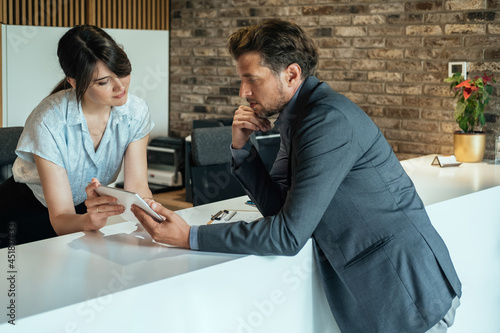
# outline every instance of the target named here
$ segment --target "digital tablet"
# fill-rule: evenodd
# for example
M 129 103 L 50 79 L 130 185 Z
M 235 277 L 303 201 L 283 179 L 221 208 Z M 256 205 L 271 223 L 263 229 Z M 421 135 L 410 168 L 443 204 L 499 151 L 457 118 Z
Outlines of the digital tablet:
M 130 192 L 123 189 L 101 185 L 94 190 L 101 196 L 111 196 L 117 198 L 117 204 L 122 204 L 125 208 L 124 213 L 120 214 L 124 219 L 131 221 L 135 221 L 139 222 L 135 216 L 130 210 L 132 205 L 134 204 L 142 209 L 158 222 L 163 222 L 163 218 L 157 213 L 136 193 Z

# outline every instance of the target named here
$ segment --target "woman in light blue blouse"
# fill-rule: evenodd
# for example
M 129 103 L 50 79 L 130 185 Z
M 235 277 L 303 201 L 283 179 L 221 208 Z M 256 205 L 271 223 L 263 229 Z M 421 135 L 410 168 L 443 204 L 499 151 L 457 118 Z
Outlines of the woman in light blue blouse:
M 13 168 L 13 177 L 0 186 L 0 223 L 4 228 L 8 221 L 17 222 L 17 244 L 74 232 L 99 229 L 104 226 L 108 217 L 123 213 L 125 207 L 113 204 L 116 199 L 111 197 L 98 197 L 94 190 L 98 185 L 114 183 L 124 163 L 124 185 L 126 190 L 137 192 L 143 197 L 152 197 L 148 187 L 146 149 L 150 132 L 154 125 L 145 102 L 129 93 L 131 65 L 127 55 L 106 32 L 94 26 L 82 25 L 70 29 L 59 41 L 57 53 L 65 77 L 48 97 L 35 108 L 28 118 L 16 151 L 18 156 Z

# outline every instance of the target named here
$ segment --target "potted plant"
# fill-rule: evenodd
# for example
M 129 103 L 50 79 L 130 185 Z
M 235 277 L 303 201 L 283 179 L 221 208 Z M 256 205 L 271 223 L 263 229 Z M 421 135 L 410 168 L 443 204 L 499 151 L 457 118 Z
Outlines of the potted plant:
M 476 77 L 473 79 L 464 80 L 460 73 L 456 73 L 443 81 L 450 83 L 450 90 L 454 92 L 457 103 L 455 108 L 454 117 L 458 124 L 461 130 L 454 133 L 454 153 L 457 160 L 463 162 L 481 162 L 484 155 L 486 136 L 482 129 L 486 122 L 484 111 L 490 100 L 490 96 L 493 91 L 493 83 L 496 83 L 493 75 L 489 76 L 485 74 L 481 77 Z

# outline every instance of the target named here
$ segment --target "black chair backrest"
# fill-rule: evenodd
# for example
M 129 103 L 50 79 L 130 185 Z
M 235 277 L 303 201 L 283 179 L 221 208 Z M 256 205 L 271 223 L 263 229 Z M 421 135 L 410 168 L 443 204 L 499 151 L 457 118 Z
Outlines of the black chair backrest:
M 193 130 L 191 137 L 191 143 L 192 147 L 191 156 L 191 171 L 192 201 L 194 206 L 222 200 L 244 195 L 245 193 L 242 187 L 238 181 L 231 173 L 230 166 L 231 158 L 230 146 L 232 139 L 231 130 L 231 126 L 223 126 L 219 127 L 197 128 Z
M 193 161 L 196 165 L 201 166 L 228 163 L 231 161 L 231 157 L 230 146 L 232 142 L 232 137 L 231 126 L 224 126 L 220 127 L 216 127 L 198 128 L 193 130 L 191 137 L 192 151 Z
M 21 134 L 23 130 L 23 127 L 7 127 L 3 128 L 0 128 L 0 183 L 6 180 L 11 174 L 11 167 L 17 157 L 15 153 L 16 148 Z

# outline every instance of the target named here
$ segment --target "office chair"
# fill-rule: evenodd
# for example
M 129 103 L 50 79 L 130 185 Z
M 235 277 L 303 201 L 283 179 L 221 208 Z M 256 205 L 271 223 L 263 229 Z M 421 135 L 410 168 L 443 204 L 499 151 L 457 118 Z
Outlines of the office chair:
M 193 206 L 204 204 L 240 196 L 245 194 L 244 190 L 235 177 L 231 174 L 230 165 L 232 157 L 231 158 L 230 146 L 232 141 L 231 126 L 222 126 L 218 127 L 195 128 L 191 135 L 191 147 L 190 166 L 191 184 L 186 184 L 186 186 L 191 186 Z
M 20 136 L 23 130 L 23 127 L 6 127 L 4 128 L 0 128 L 0 184 L 9 178 L 12 174 L 12 166 L 17 156 L 15 152 Z
M 23 130 L 23 127 L 7 127 L 3 128 L 0 128 L 0 185 L 12 175 L 12 166 L 17 156 L 15 152 L 19 138 Z M 1 225 L 0 232 L 0 248 L 6 247 L 8 243 L 7 240 L 7 230 L 4 230 L 4 225 Z M 2 218 L 0 218 L 0 222 L 4 222 Z

